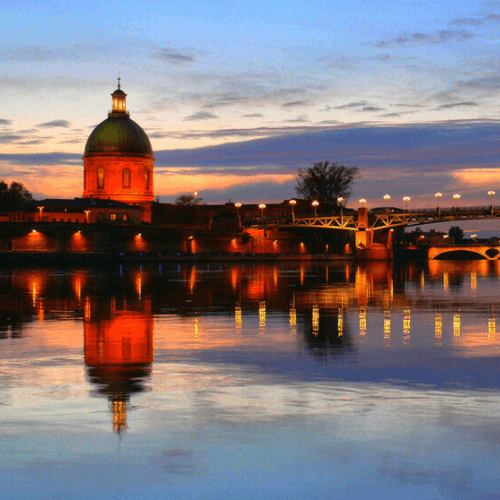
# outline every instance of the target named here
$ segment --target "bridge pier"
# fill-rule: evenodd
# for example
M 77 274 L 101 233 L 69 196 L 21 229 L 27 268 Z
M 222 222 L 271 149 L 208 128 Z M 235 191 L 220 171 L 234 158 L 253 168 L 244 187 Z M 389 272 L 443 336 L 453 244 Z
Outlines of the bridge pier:
M 383 231 L 374 231 L 370 229 L 368 218 L 368 209 L 364 207 L 358 209 L 358 228 L 355 233 L 356 256 L 358 260 L 394 260 L 393 245 L 393 230 Z

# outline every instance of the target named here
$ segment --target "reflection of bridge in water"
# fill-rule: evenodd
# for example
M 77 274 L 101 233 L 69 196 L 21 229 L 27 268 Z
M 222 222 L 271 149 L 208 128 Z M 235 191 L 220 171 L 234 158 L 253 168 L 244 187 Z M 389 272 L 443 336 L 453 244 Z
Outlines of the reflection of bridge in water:
M 366 208 L 362 207 L 357 210 L 342 211 L 338 214 L 326 216 L 302 217 L 277 217 L 261 219 L 261 223 L 267 226 L 294 227 L 304 227 L 353 231 L 356 235 L 356 246 L 358 257 L 367 259 L 380 260 L 393 259 L 392 247 L 393 249 L 392 230 L 398 228 L 443 222 L 500 219 L 500 207 L 491 206 L 461 207 L 410 210 L 380 209 L 370 211 Z

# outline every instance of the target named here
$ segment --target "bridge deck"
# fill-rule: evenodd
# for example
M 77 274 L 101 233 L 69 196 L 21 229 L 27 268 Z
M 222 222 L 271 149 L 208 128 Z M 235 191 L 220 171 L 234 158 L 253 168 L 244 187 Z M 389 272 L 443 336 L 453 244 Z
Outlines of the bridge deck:
M 500 207 L 488 206 L 481 207 L 462 207 L 409 210 L 395 212 L 388 209 L 387 211 L 368 212 L 368 225 L 365 229 L 378 230 L 389 229 L 399 227 L 420 225 L 441 222 L 485 219 L 500 219 Z M 356 231 L 360 229 L 357 213 L 349 213 L 326 216 L 296 217 L 268 217 L 260 220 L 260 225 L 267 226 L 294 227 L 312 227 Z

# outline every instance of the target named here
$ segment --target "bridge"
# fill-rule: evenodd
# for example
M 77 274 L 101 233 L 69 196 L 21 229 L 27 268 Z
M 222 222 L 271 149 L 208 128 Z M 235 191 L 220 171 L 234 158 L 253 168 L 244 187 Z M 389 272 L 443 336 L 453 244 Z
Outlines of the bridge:
M 479 256 L 484 259 L 489 260 L 500 260 L 500 248 L 498 244 L 485 245 L 483 244 L 469 244 L 465 245 L 443 246 L 433 246 L 428 248 L 428 256 L 429 260 L 433 260 L 442 255 L 458 252 L 462 253 L 462 255 L 466 254 L 470 254 L 471 258 Z
M 262 218 L 262 225 L 268 226 L 291 227 L 305 227 L 354 231 L 356 236 L 356 249 L 358 258 L 370 260 L 389 260 L 393 258 L 392 229 L 401 227 L 414 226 L 443 222 L 500 219 L 500 206 L 489 205 L 476 207 L 447 207 L 431 209 L 404 210 L 389 208 L 384 208 L 372 210 L 362 207 L 357 210 L 343 210 L 338 214 L 309 217 L 284 217 Z M 496 252 L 494 257 L 490 256 L 485 252 L 491 247 L 486 247 L 483 253 L 477 252 L 489 259 L 498 258 Z

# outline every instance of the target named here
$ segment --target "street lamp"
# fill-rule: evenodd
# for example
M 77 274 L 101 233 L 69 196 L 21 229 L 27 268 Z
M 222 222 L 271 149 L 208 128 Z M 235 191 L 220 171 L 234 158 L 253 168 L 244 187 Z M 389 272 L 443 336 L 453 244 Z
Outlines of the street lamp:
M 237 209 L 238 224 L 240 228 L 241 226 L 240 209 L 242 205 L 241 203 L 236 203 L 234 204 Z
M 443 196 L 441 192 L 437 192 L 436 194 L 435 192 L 435 196 L 437 200 L 438 205 L 437 206 L 438 214 L 440 211 L 440 198 Z
M 409 202 L 411 198 L 409 196 L 405 196 L 404 198 L 403 196 L 403 201 L 405 201 L 406 205 L 406 212 L 408 209 L 408 202 Z
M 262 219 L 264 218 L 264 210 L 266 207 L 266 205 L 264 204 L 260 204 L 259 207 L 261 209 Z
M 495 195 L 495 191 L 490 190 L 487 194 L 491 197 L 491 203 L 490 205 L 491 211 L 493 214 L 493 196 Z
M 383 197 L 383 198 L 386 202 L 390 200 L 391 196 L 389 194 L 385 194 Z
M 454 194 L 453 197 L 455 201 L 456 205 L 455 209 L 456 207 L 458 210 L 458 201 L 461 197 L 461 195 L 459 194 Z
M 292 214 L 292 222 L 295 223 L 295 221 L 294 206 L 296 205 L 297 201 L 294 199 L 290 199 L 289 202 L 291 206 Z
M 319 202 L 317 200 L 313 200 L 315 201 L 312 201 L 312 205 L 314 208 L 314 212 L 316 218 L 317 216 L 317 207 L 319 204 Z
M 366 199 L 362 198 L 363 199 L 359 199 L 359 203 L 363 206 L 363 203 L 364 205 L 367 201 Z

